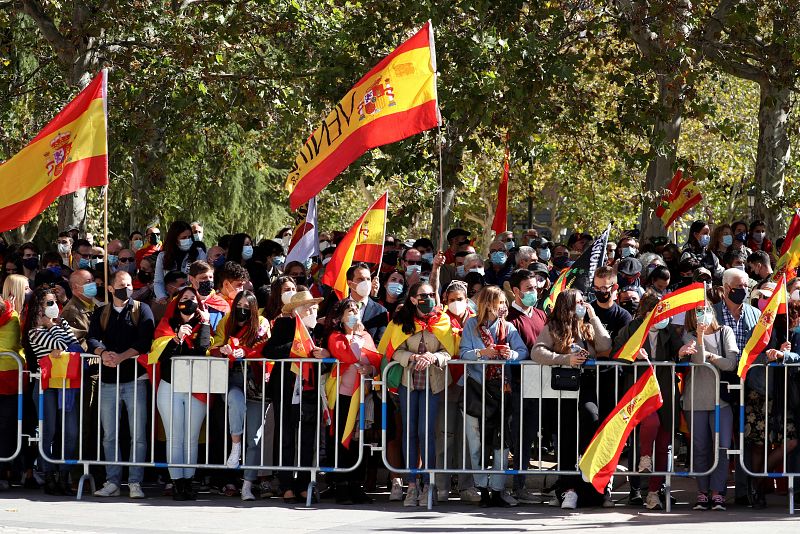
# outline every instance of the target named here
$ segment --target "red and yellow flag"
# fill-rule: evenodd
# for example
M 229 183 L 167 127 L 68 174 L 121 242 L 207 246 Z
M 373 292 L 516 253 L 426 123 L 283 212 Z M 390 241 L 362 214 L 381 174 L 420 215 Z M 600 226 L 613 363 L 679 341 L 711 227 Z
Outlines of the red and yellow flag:
M 614 358 L 629 361 L 634 361 L 647 338 L 648 332 L 653 325 L 665 319 L 694 309 L 705 304 L 705 290 L 703 282 L 697 282 L 668 294 L 664 296 L 657 306 L 651 311 L 640 326 L 614 356 Z
M 780 255 L 775 268 L 775 272 L 773 276 L 773 281 L 778 282 L 785 274 L 787 278 L 791 278 L 795 276 L 795 272 L 800 263 L 800 210 L 796 210 L 789 227 L 787 234 L 780 251 Z
M 333 288 L 339 299 L 345 299 L 349 294 L 349 289 L 347 285 L 346 273 L 354 261 L 371 263 L 377 266 L 381 261 L 383 250 L 388 203 L 388 192 L 386 192 L 371 206 L 366 210 L 340 242 L 326 268 L 322 283 Z
M 691 178 L 683 178 L 682 170 L 678 170 L 668 186 L 668 192 L 662 196 L 662 202 L 656 210 L 656 215 L 663 221 L 665 228 L 669 228 L 675 220 L 683 215 L 702 200 L 702 195 L 698 187 Z
M 104 69 L 87 87 L 46 125 L 30 143 L 10 159 L 0 165 L 0 231 L 10 230 L 28 222 L 43 211 L 59 197 L 85 187 L 108 185 L 108 164 L 106 102 L 106 87 L 107 73 Z
M 638 380 L 620 401 L 598 429 L 579 462 L 579 468 L 585 481 L 591 483 L 598 492 L 603 493 L 612 475 L 616 470 L 619 458 L 629 435 L 639 423 L 662 406 L 663 401 L 652 365 Z
M 740 358 L 737 373 L 740 378 L 744 380 L 749 369 L 757 357 L 762 353 L 769 343 L 776 317 L 780 314 L 785 314 L 787 309 L 786 286 L 786 278 L 782 277 L 769 300 L 752 332 L 751 336 L 743 350 Z
M 497 205 L 491 229 L 494 230 L 496 236 L 507 231 L 508 205 L 509 159 L 508 135 L 506 135 L 506 142 L 503 171 L 497 194 Z
M 297 313 L 295 313 L 295 330 L 294 337 L 290 353 L 290 358 L 310 358 L 313 350 L 315 347 L 312 339 L 305 325 Z M 313 370 L 313 365 L 303 365 L 303 379 L 308 380 Z M 291 371 L 299 376 L 300 373 L 300 365 L 296 362 L 291 363 Z
M 39 360 L 39 364 L 41 375 L 40 387 L 43 391 L 49 388 L 76 388 L 80 386 L 81 370 L 81 366 L 82 362 L 80 353 L 73 353 L 63 352 L 55 358 L 50 355 L 44 357 Z
M 412 37 L 403 43 L 356 83 L 305 142 L 287 177 L 286 188 L 289 192 L 291 210 L 296 209 L 318 193 L 350 164 L 368 150 L 398 141 L 440 125 L 436 84 L 436 60 L 432 25 L 429 21 Z

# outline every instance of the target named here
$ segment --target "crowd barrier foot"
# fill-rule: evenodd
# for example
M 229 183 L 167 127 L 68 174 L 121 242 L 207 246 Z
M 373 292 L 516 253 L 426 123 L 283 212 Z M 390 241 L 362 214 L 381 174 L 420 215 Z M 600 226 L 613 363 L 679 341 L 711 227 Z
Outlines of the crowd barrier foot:
M 794 476 L 789 476 L 788 479 L 788 484 L 789 506 L 789 514 L 794 516 L 795 512 L 795 505 L 794 482 Z
M 319 496 L 315 494 L 317 494 L 317 484 L 314 476 L 312 474 L 312 479 L 308 484 L 306 500 L 306 505 L 305 503 L 306 508 L 310 508 L 313 502 L 314 497 L 317 496 L 317 502 L 319 502 Z
M 88 479 L 90 490 L 90 495 L 94 495 L 96 488 L 94 478 L 89 472 L 89 466 L 85 464 L 84 467 L 84 474 L 80 478 L 78 483 L 78 487 L 76 495 L 76 500 L 81 500 L 83 495 L 83 491 L 85 486 L 85 483 Z

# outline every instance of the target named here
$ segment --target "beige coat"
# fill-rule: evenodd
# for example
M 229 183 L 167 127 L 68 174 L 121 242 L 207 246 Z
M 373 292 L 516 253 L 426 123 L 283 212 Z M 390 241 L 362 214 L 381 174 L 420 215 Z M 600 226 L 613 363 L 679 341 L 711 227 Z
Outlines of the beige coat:
M 542 365 L 555 365 L 570 366 L 570 353 L 560 354 L 553 351 L 554 342 L 549 329 L 549 325 L 546 325 L 537 338 L 536 343 L 531 352 L 531 359 L 536 362 Z M 594 331 L 594 344 L 587 343 L 587 349 L 592 357 L 596 358 L 598 353 L 605 353 L 610 350 L 612 345 L 610 336 L 605 328 L 599 318 L 595 316 L 591 321 Z
M 434 355 L 436 362 L 429 367 L 429 381 L 431 392 L 436 394 L 442 391 L 450 383 L 451 378 L 445 367 L 451 356 L 433 333 L 423 330 L 411 336 L 397 348 L 392 357 L 393 361 L 397 361 L 407 369 L 414 369 L 413 357 L 418 353 L 419 343 L 422 338 L 426 350 Z M 408 387 L 411 373 L 404 370 L 401 385 Z

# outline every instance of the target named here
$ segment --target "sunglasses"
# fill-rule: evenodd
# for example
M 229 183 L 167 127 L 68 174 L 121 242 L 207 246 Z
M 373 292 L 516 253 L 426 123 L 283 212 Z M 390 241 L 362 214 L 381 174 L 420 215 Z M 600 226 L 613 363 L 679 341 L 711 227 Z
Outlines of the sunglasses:
M 118 262 L 125 263 L 129 263 L 135 261 L 135 258 L 131 257 L 120 257 L 119 259 L 118 257 Z
M 422 263 L 421 260 L 405 260 L 406 264 L 409 265 L 419 265 Z
M 421 293 L 416 296 L 418 299 L 421 298 L 435 298 L 436 293 Z
M 101 255 L 91 255 L 90 258 L 93 259 L 101 259 L 104 257 Z

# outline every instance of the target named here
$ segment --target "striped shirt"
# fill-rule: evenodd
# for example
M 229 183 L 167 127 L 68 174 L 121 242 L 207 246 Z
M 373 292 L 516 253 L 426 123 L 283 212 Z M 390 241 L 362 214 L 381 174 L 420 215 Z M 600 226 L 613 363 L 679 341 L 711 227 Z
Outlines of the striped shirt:
M 79 345 L 79 342 L 73 333 L 71 328 L 65 319 L 60 318 L 60 323 L 49 328 L 37 327 L 29 331 L 28 336 L 31 349 L 37 360 L 47 356 L 54 350 L 66 351 L 71 344 Z

